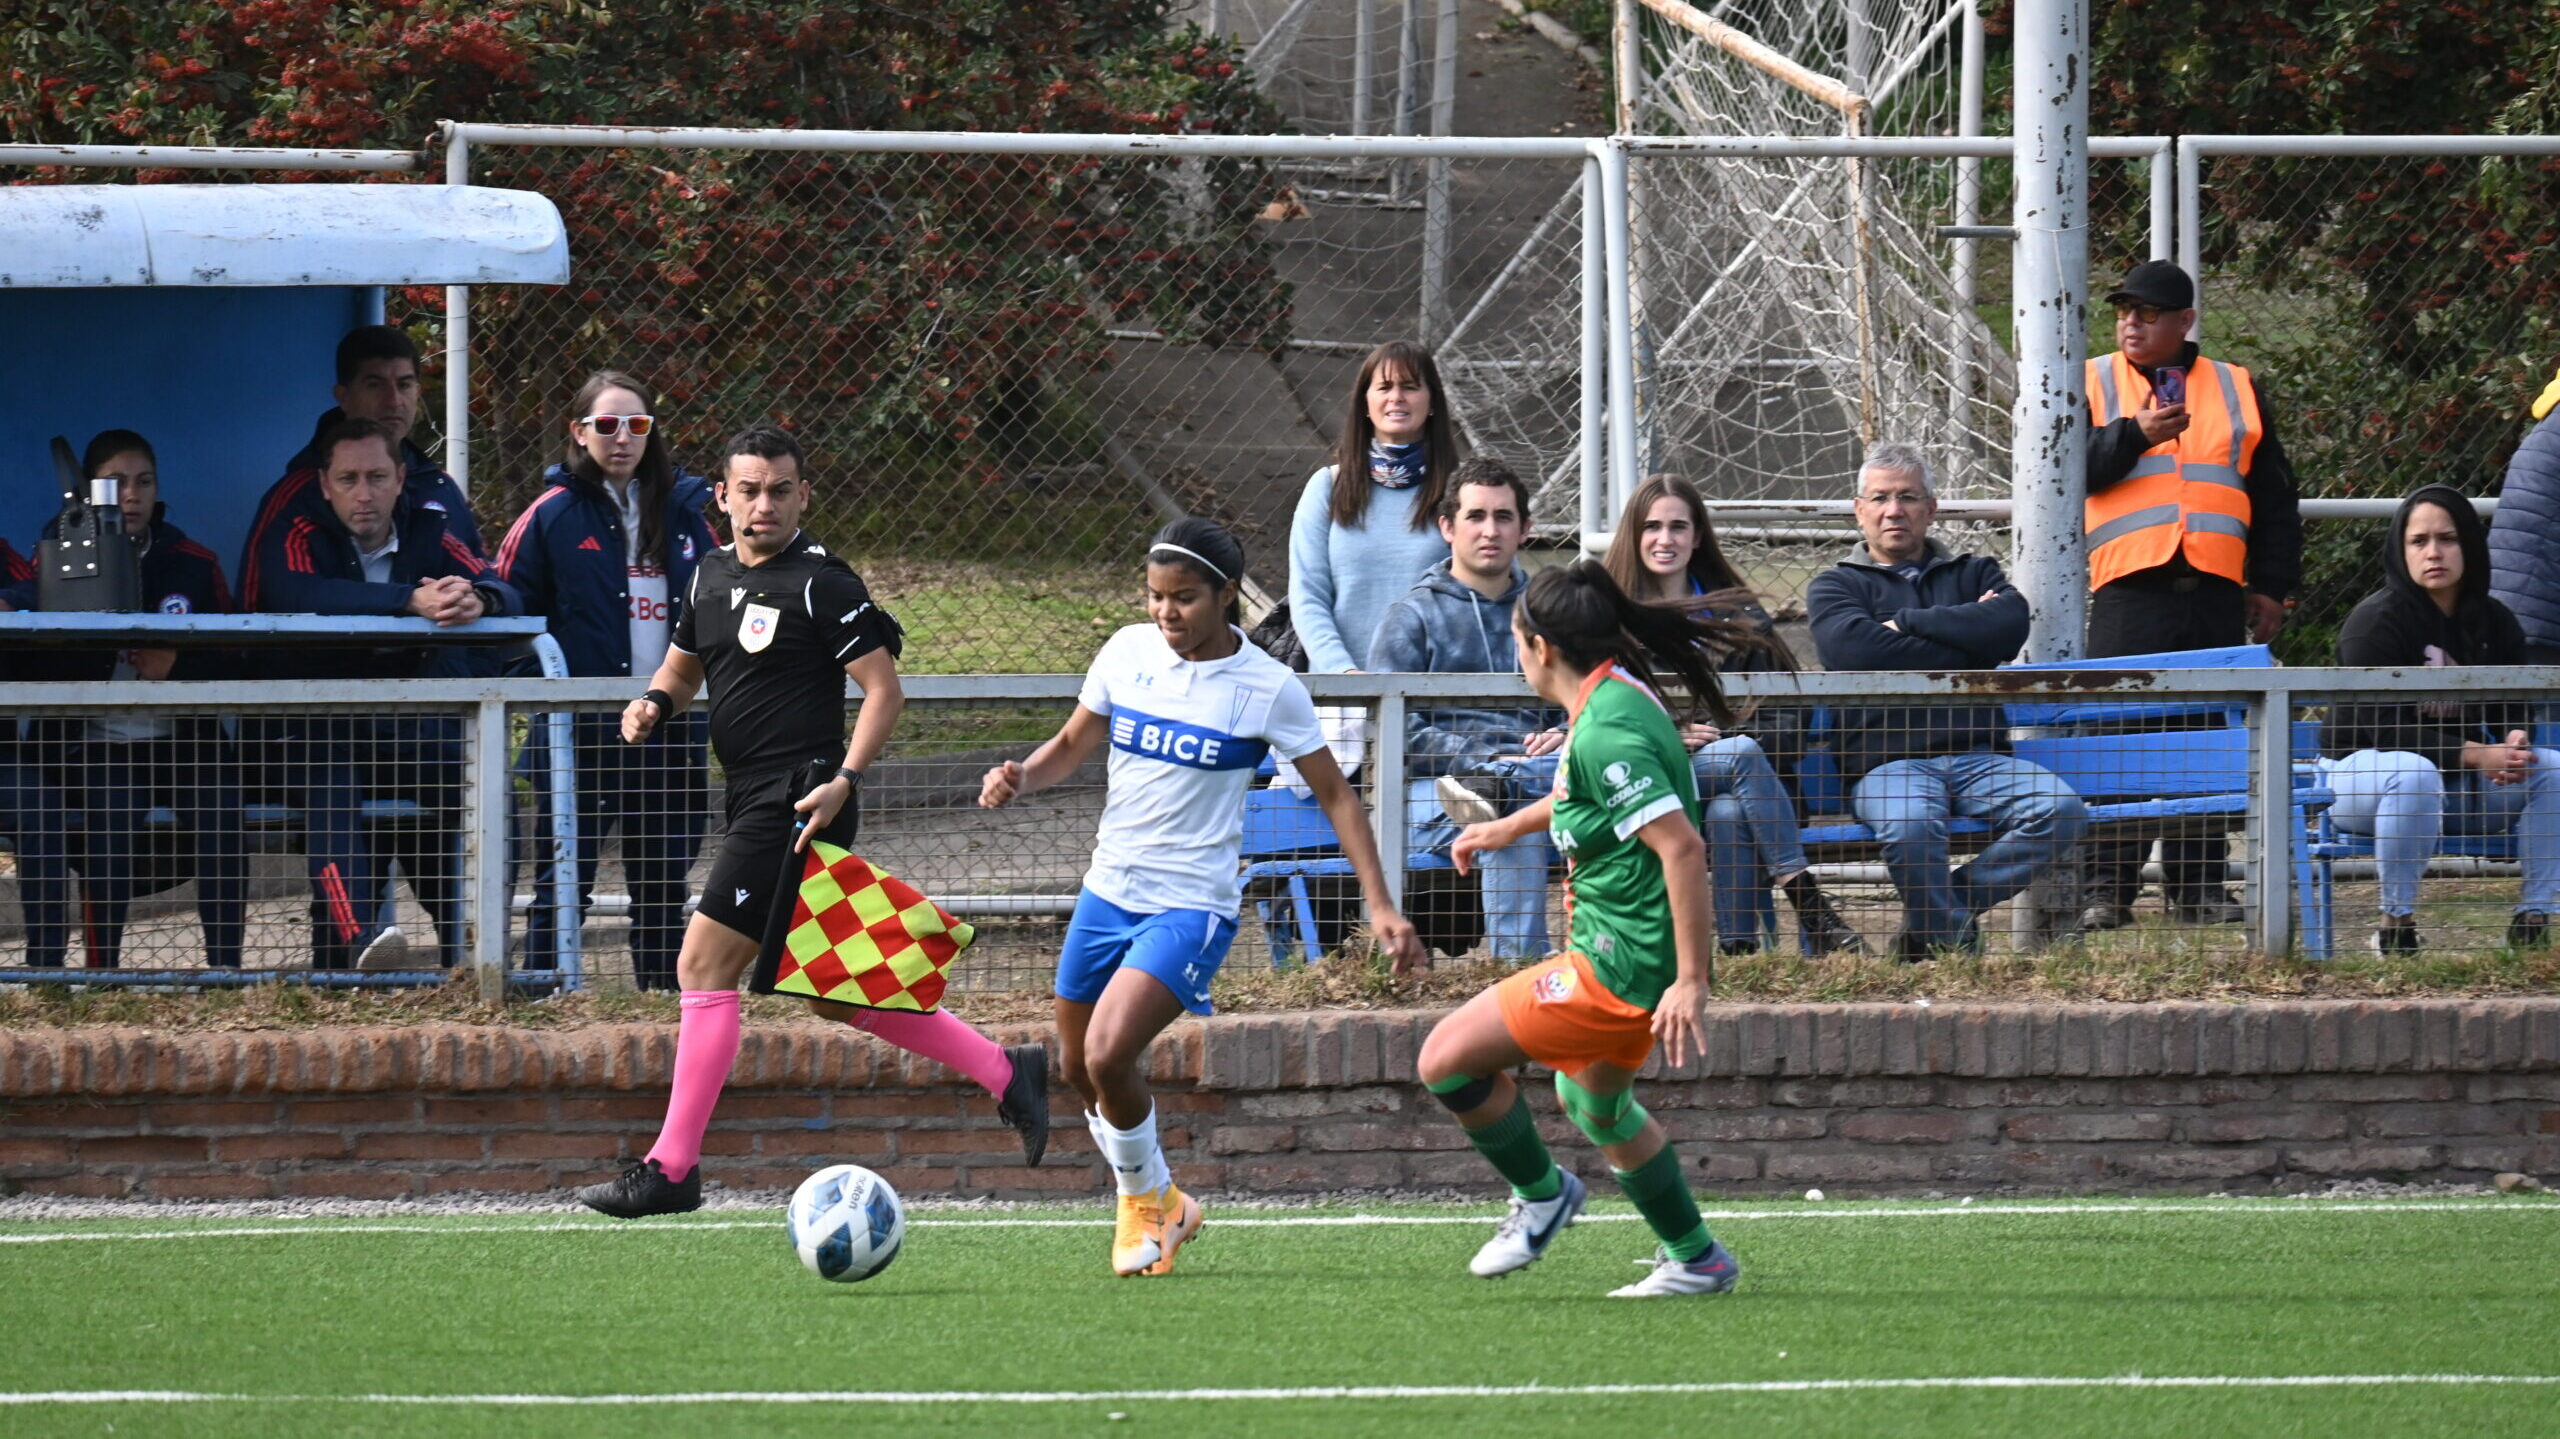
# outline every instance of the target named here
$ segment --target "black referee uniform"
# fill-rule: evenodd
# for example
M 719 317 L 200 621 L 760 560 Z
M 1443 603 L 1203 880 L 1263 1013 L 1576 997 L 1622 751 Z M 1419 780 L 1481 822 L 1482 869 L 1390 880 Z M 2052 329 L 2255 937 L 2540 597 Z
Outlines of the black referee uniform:
M 742 562 L 733 546 L 719 548 L 700 562 L 672 638 L 673 647 L 699 659 L 706 673 L 711 748 L 726 770 L 726 831 L 700 904 L 700 913 L 741 934 L 760 939 L 777 895 L 805 765 L 818 760 L 829 772 L 842 763 L 846 744 L 845 665 L 879 648 L 901 654 L 904 635 L 894 619 L 874 603 L 862 579 L 801 530 L 775 557 L 753 567 Z

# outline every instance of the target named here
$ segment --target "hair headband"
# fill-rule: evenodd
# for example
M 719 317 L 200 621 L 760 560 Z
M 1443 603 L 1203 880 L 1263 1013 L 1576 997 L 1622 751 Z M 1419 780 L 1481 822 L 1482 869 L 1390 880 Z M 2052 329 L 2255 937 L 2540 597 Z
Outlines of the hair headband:
M 1158 542 L 1150 546 L 1150 555 L 1160 551 L 1169 551 L 1185 556 L 1201 565 L 1223 582 L 1229 582 L 1232 578 L 1218 566 L 1201 555 L 1187 548 L 1170 543 Z

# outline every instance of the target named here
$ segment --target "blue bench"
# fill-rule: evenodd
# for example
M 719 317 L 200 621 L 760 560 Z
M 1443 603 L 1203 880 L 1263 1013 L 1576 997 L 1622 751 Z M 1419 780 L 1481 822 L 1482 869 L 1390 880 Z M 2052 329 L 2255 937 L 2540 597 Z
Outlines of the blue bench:
M 1302 956 L 1310 962 L 1324 953 L 1310 878 L 1352 878 L 1355 870 L 1342 854 L 1332 826 L 1315 799 L 1278 786 L 1248 791 L 1242 846 L 1247 886 L 1267 881 L 1278 893 L 1253 900 L 1275 967 Z M 1450 871 L 1454 864 L 1444 856 L 1407 854 L 1406 872 Z M 1286 902 L 1286 920 L 1274 914 L 1275 905 Z M 1429 781 L 1410 782 L 1428 790 Z

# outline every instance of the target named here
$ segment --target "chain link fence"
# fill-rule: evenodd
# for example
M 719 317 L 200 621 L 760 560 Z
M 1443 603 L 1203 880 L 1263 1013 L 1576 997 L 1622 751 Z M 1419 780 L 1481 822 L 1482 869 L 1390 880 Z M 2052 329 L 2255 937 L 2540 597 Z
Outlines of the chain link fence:
M 2189 217 L 2188 261 L 2200 274 L 2204 350 L 2250 368 L 2308 497 L 2392 500 L 2435 482 L 2478 496 L 2496 494 L 2514 448 L 2531 424 L 2526 408 L 2560 361 L 2560 272 L 2551 219 L 2560 212 L 2560 141 L 2524 142 L 2541 153 L 2475 155 L 2454 140 L 2434 154 L 2252 154 L 2248 139 L 2215 141 L 2198 159 L 2200 210 Z M 2338 623 L 2383 580 L 2377 547 L 2382 525 L 2370 522 L 2309 525 L 2301 601 L 2278 649 L 2293 663 L 2333 663 Z

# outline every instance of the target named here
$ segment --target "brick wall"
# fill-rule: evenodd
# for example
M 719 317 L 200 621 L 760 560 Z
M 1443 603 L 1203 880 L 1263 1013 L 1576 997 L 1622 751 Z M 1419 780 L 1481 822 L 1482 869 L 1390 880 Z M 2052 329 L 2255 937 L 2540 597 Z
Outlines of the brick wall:
M 1707 1062 L 1650 1076 L 1641 1091 L 1706 1185 L 1733 1193 L 1819 1184 L 1840 1191 L 2210 1189 L 2353 1178 L 2476 1179 L 2501 1170 L 2560 1172 L 2560 999 L 2135 1006 L 1732 1006 L 1714 1014 Z M 633 1025 L 555 1032 L 449 1027 L 175 1035 L 99 1029 L 0 1034 L 0 1186 L 21 1192 L 178 1198 L 332 1195 L 381 1198 L 460 1191 L 538 1191 L 599 1177 L 648 1145 L 673 1053 L 673 1027 Z M 1178 1026 L 1151 1056 L 1169 1154 L 1186 1186 L 1261 1192 L 1488 1184 L 1490 1176 L 1410 1075 L 1431 1012 L 1239 1016 Z M 916 1195 L 1090 1193 L 1101 1183 L 1071 1101 L 1063 1103 L 1048 1165 L 1028 1170 L 987 1100 L 940 1070 L 847 1029 L 751 1028 L 707 1146 L 712 1177 L 737 1186 L 784 1187 L 824 1161 L 860 1161 Z M 1597 1156 L 1557 1119 L 1543 1083 L 1531 1091 L 1560 1154 L 1596 1172 Z

